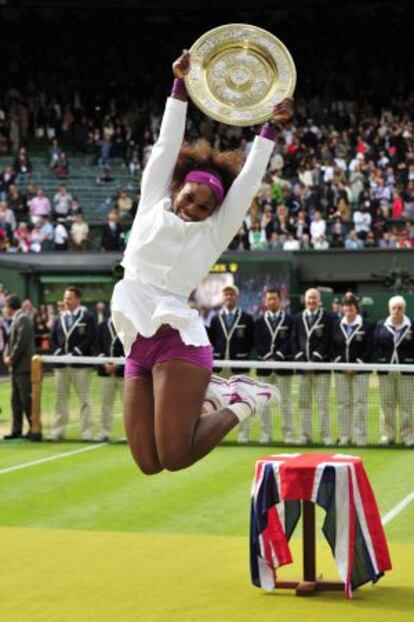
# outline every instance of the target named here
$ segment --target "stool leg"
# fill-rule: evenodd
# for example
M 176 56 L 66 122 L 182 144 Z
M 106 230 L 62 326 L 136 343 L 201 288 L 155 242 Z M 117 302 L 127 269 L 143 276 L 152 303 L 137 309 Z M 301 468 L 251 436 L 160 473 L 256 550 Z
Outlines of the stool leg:
M 316 582 L 316 552 L 315 529 L 315 506 L 313 502 L 306 500 L 302 500 L 303 520 L 303 577 L 304 581 Z

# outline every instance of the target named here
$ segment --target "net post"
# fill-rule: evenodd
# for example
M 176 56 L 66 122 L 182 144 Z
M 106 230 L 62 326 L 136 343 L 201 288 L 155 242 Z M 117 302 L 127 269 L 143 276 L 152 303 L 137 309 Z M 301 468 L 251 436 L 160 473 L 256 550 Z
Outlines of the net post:
M 41 357 L 38 355 L 33 355 L 31 362 L 31 383 L 32 387 L 31 402 L 32 410 L 31 415 L 32 419 L 31 434 L 31 441 L 42 441 L 41 420 L 41 397 L 42 375 L 42 371 L 43 365 Z

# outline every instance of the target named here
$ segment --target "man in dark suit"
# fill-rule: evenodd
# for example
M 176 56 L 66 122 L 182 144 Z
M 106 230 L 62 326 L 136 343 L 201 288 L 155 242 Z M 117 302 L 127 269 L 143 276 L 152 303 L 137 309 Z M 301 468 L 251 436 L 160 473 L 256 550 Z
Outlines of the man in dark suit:
M 12 293 L 6 298 L 5 311 L 6 316 L 12 319 L 11 327 L 4 353 L 4 362 L 11 372 L 12 388 L 11 404 L 12 408 L 12 426 L 11 433 L 5 436 L 5 440 L 21 438 L 23 431 L 23 415 L 25 415 L 29 425 L 29 431 L 25 437 L 30 439 L 31 420 L 31 359 L 35 352 L 35 340 L 33 324 L 30 318 L 22 312 L 20 299 Z
M 123 228 L 119 223 L 119 216 L 117 210 L 113 209 L 108 212 L 107 219 L 107 223 L 103 226 L 102 230 L 101 249 L 107 251 L 113 252 L 122 250 L 124 247 L 124 240 L 125 236 Z
M 254 322 L 252 316 L 241 309 L 238 305 L 239 291 L 237 287 L 233 285 L 228 285 L 223 288 L 223 307 L 212 319 L 208 331 L 209 337 L 214 350 L 214 358 L 225 360 L 248 360 L 253 347 L 254 331 Z M 248 441 L 251 423 L 250 418 L 240 425 L 239 442 L 244 443 Z M 235 368 L 231 370 L 234 374 L 248 373 L 249 369 Z
M 321 308 L 320 292 L 314 288 L 305 291 L 305 310 L 294 317 L 293 324 L 292 338 L 293 360 L 299 362 L 329 362 L 332 319 L 328 313 Z M 306 371 L 299 375 L 299 402 L 301 433 L 300 444 L 306 444 L 312 440 L 313 415 L 313 398 L 317 402 L 320 434 L 322 442 L 325 446 L 331 445 L 329 401 L 330 372 Z
M 96 333 L 96 327 L 94 317 L 81 304 L 81 292 L 76 286 L 66 287 L 63 300 L 65 309 L 55 320 L 52 328 L 51 339 L 52 355 L 90 356 L 94 354 L 93 349 Z M 70 388 L 72 383 L 81 403 L 81 436 L 83 440 L 92 440 L 92 422 L 90 390 L 92 367 L 79 365 L 56 365 L 54 370 L 56 390 L 55 417 L 51 436 L 51 440 L 63 440 L 69 418 L 69 408 Z
M 268 289 L 265 295 L 265 313 L 255 321 L 254 332 L 254 346 L 259 360 L 266 361 L 286 362 L 291 360 L 291 336 L 293 320 L 284 310 L 280 291 L 276 289 Z M 282 429 L 283 439 L 286 444 L 294 444 L 293 423 L 294 413 L 291 387 L 293 371 L 289 370 L 266 370 L 258 368 L 256 376 L 268 377 L 273 374 L 280 393 L 280 403 L 282 418 Z M 272 438 L 272 424 L 270 410 L 266 409 L 262 415 L 261 442 L 270 442 Z
M 124 366 L 112 363 L 109 363 L 98 366 L 98 374 L 101 378 L 101 429 L 98 440 L 107 442 L 110 438 L 112 430 L 114 405 L 117 392 L 119 392 L 121 403 L 123 403 L 123 386 Z M 124 357 L 124 352 L 122 344 L 116 333 L 112 320 L 110 318 L 103 321 L 98 325 L 97 334 L 97 340 L 99 356 L 114 357 Z

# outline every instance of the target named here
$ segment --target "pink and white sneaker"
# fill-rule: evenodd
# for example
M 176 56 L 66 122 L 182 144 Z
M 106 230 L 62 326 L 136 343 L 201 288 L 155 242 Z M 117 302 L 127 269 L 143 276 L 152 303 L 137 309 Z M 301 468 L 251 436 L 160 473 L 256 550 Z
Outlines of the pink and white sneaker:
M 232 395 L 232 388 L 228 381 L 216 375 L 212 375 L 208 386 L 206 392 L 204 400 L 204 406 L 207 406 L 209 411 L 217 411 L 225 408 L 229 405 Z
M 273 404 L 280 401 L 280 394 L 277 388 L 273 385 L 261 382 L 247 376 L 241 375 L 237 375 L 230 378 L 229 383 L 233 394 L 231 399 L 230 404 L 241 403 L 246 403 L 251 409 L 253 415 L 259 415 L 264 408 L 269 407 Z

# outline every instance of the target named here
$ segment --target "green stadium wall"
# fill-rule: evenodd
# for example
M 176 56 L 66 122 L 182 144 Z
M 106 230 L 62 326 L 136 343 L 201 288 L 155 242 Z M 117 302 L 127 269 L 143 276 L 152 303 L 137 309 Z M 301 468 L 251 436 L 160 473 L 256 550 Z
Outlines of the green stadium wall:
M 292 311 L 299 310 L 302 293 L 309 287 L 316 286 L 321 288 L 325 306 L 329 306 L 332 298 L 340 296 L 350 288 L 362 299 L 364 307 L 373 319 L 384 317 L 387 312 L 387 302 L 390 296 L 398 293 L 404 295 L 408 304 L 408 314 L 414 317 L 414 250 L 385 251 L 377 249 L 364 251 L 329 250 L 320 252 L 310 251 L 272 253 L 268 252 L 225 253 L 216 265 L 215 271 L 240 271 L 240 275 L 265 271 L 267 275 L 274 270 L 275 280 L 282 271 L 287 282 Z M 36 305 L 42 302 L 57 302 L 66 284 L 77 284 L 83 289 L 85 303 L 91 304 L 103 299 L 109 299 L 112 288 L 119 276 L 118 267 L 122 254 L 102 252 L 74 253 L 63 252 L 24 255 L 3 253 L 0 257 L 0 280 L 10 292 L 14 292 L 23 298 L 30 298 Z

